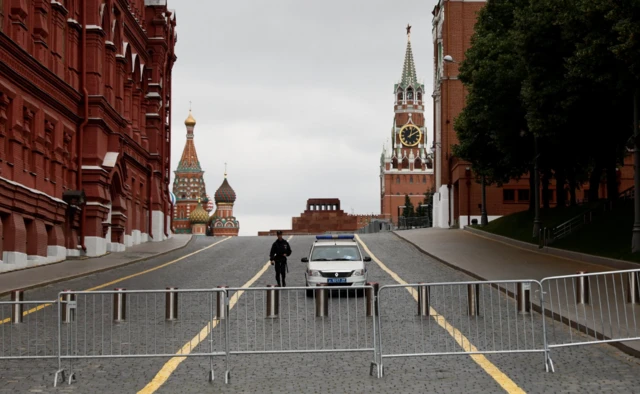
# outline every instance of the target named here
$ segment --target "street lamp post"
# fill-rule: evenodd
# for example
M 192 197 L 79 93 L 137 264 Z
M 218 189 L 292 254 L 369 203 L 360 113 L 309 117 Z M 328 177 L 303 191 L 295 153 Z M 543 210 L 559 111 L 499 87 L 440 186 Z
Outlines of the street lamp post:
M 634 174 L 634 222 L 632 234 L 632 253 L 640 252 L 640 184 L 640 126 L 638 116 L 638 110 L 640 90 L 637 87 L 634 93 L 634 133 L 633 137 L 634 167 L 635 167 Z
M 483 227 L 487 225 L 488 224 L 488 220 L 486 206 L 486 179 L 484 175 L 482 177 L 482 200 L 481 221 L 481 226 Z
M 534 136 L 534 196 L 534 209 L 535 215 L 533 225 L 533 238 L 538 237 L 540 232 L 541 227 L 540 212 L 540 207 L 539 172 L 538 164 L 539 160 L 538 145 L 538 140 L 536 136 Z

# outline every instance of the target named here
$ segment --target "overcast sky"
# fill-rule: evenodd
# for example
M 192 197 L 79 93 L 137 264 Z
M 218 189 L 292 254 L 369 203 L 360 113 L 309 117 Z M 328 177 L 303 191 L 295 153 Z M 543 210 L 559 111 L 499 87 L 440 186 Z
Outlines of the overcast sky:
M 411 39 L 418 77 L 424 81 L 427 93 L 426 122 L 430 146 L 432 139 L 432 102 L 429 97 L 432 91 L 433 57 L 431 30 L 432 11 L 437 0 L 268 0 L 229 1 L 169 0 L 169 7 L 176 9 L 178 40 L 176 51 L 178 59 L 173 71 L 172 126 L 172 171 L 176 168 L 186 140 L 185 120 L 192 100 L 192 113 L 197 122 L 194 133 L 198 156 L 203 169 L 208 194 L 212 197 L 224 179 L 224 163 L 228 162 L 228 180 L 238 196 L 233 211 L 240 222 L 240 235 L 256 235 L 258 231 L 278 228 L 291 229 L 291 218 L 302 214 L 308 198 L 340 198 L 344 212 L 360 214 L 380 214 L 379 162 L 383 144 L 389 139 L 393 117 L 393 84 L 400 80 L 407 41 L 405 26 L 412 24 Z

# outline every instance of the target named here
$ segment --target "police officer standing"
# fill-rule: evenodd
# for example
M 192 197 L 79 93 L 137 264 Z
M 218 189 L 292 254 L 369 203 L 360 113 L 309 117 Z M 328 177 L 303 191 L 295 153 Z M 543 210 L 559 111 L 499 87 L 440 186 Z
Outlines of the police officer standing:
M 282 238 L 282 231 L 278 230 L 277 233 L 277 240 L 273 243 L 270 254 L 270 260 L 272 265 L 275 265 L 276 279 L 277 283 L 279 287 L 286 287 L 285 276 L 286 278 L 286 271 L 288 271 L 287 260 L 287 256 L 290 256 L 292 252 L 290 246 L 288 242 Z M 280 276 L 282 276 L 282 281 L 281 283 Z

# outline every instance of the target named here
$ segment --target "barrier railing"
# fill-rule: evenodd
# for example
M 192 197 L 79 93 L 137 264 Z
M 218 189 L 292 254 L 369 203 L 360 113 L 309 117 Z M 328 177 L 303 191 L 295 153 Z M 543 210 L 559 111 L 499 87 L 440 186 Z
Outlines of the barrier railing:
M 230 306 L 227 324 L 229 335 L 228 351 L 232 355 L 288 353 L 371 352 L 373 365 L 375 363 L 376 327 L 370 301 L 368 309 L 366 294 L 372 294 L 373 286 L 360 287 L 357 291 L 352 287 L 342 286 L 321 286 L 316 288 L 294 287 L 234 288 L 228 289 Z M 227 379 L 231 375 L 227 369 Z
M 57 301 L 24 301 L 24 291 L 14 291 L 11 295 L 11 301 L 0 302 L 0 359 L 35 359 L 58 358 L 58 335 L 57 326 L 58 319 L 55 308 L 47 308 L 43 306 L 55 305 Z
M 60 381 L 74 382 L 74 362 L 88 358 L 207 357 L 210 361 L 210 380 L 214 379 L 213 364 L 214 357 L 225 358 L 225 383 L 230 382 L 230 355 L 264 354 L 361 352 L 372 356 L 370 373 L 382 377 L 384 373 L 384 360 L 393 358 L 458 355 L 524 353 L 542 353 L 547 371 L 554 371 L 550 350 L 563 347 L 640 340 L 640 269 L 558 276 L 540 280 L 442 282 L 382 286 L 372 282 L 357 290 L 349 286 L 229 288 L 181 290 L 176 288 L 161 290 L 63 291 L 55 301 L 24 301 L 24 294 L 17 290 L 10 301 L 0 301 L 0 359 L 27 359 L 58 358 L 54 387 Z
M 220 320 L 220 305 L 226 309 L 226 302 L 218 302 L 226 297 L 226 289 L 196 289 L 182 290 L 170 288 L 165 290 L 134 290 L 116 289 L 112 291 L 68 291 L 60 293 L 58 332 L 59 369 L 56 373 L 54 386 L 60 381 L 73 382 L 74 377 L 72 360 L 94 358 L 132 358 L 155 357 L 206 357 L 227 356 L 226 331 Z M 209 379 L 213 381 L 214 375 L 211 367 Z M 64 360 L 68 361 L 68 366 L 63 367 Z
M 549 320 L 550 327 L 546 328 L 548 349 L 591 344 L 619 342 L 640 339 L 640 316 L 638 304 L 640 300 L 639 284 L 640 280 L 640 269 L 593 273 L 580 272 L 574 275 L 559 276 L 546 278 L 540 282 L 545 294 L 544 308 L 547 314 L 554 318 Z M 558 326 L 561 321 L 575 330 L 559 330 Z
M 380 313 L 378 321 L 379 327 L 379 376 L 383 376 L 383 361 L 386 358 L 507 353 L 547 353 L 542 316 L 530 312 L 533 296 L 540 293 L 540 283 L 534 280 L 513 281 L 420 283 L 416 284 L 381 286 L 378 298 Z M 507 291 L 517 295 L 516 301 L 505 295 Z

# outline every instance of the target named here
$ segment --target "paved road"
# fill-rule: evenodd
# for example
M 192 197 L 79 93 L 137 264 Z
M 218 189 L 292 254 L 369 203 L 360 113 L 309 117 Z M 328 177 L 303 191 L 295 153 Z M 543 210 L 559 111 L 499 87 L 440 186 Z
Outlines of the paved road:
M 260 355 L 235 355 L 231 357 L 231 385 L 223 385 L 224 358 L 215 358 L 213 364 L 217 380 L 207 383 L 208 358 L 191 358 L 173 365 L 175 369 L 157 392 L 202 392 L 210 390 L 229 392 L 361 392 L 365 391 L 434 392 L 499 392 L 511 382 L 526 392 L 573 392 L 634 391 L 640 383 L 640 364 L 608 345 L 556 350 L 553 355 L 557 373 L 545 374 L 542 354 L 489 355 L 478 363 L 468 356 L 392 359 L 385 360 L 385 378 L 379 379 L 368 376 L 372 353 Z M 63 289 L 83 290 L 114 282 L 103 288 L 158 289 L 173 286 L 183 289 L 210 288 L 219 285 L 242 286 L 264 268 L 272 238 L 240 237 L 219 242 L 225 238 L 198 238 L 183 250 L 131 266 L 30 291 L 27 299 L 52 299 Z M 295 291 L 283 299 L 277 324 L 249 317 L 254 310 L 262 317 L 263 293 L 248 291 L 238 298 L 230 316 L 236 324 L 230 333 L 245 334 L 232 339 L 231 344 L 237 350 L 266 346 L 308 348 L 310 343 L 300 343 L 308 328 L 335 330 L 336 343 L 320 345 L 326 348 L 370 343 L 372 333 L 363 309 L 364 299 L 341 295 L 339 307 L 332 297 L 330 318 L 321 323 L 312 316 L 304 315 L 302 304 L 313 302 Z M 78 382 L 52 389 L 53 373 L 57 367 L 56 361 L 0 361 L 0 392 L 104 392 L 108 391 L 137 392 L 149 384 L 163 367 L 168 359 L 92 359 L 73 362 Z M 111 298 L 87 297 L 79 302 L 78 322 L 86 322 L 90 334 L 97 332 L 116 343 L 116 351 L 131 349 L 130 342 L 143 342 L 152 350 L 151 338 L 175 352 L 202 329 L 215 301 L 202 294 L 181 295 L 181 322 L 159 324 L 150 329 L 128 323 L 116 327 L 114 332 L 125 335 L 104 334 L 100 327 L 110 317 Z M 460 351 L 448 331 L 452 327 L 439 325 L 435 319 L 415 319 L 415 302 L 404 289 L 390 290 L 386 301 L 382 300 L 384 337 L 387 351 L 404 351 L 418 344 L 430 351 Z M 361 236 L 373 254 L 392 271 L 409 283 L 423 282 L 468 281 L 473 279 L 426 256 L 390 233 Z M 517 322 L 504 320 L 508 313 L 495 314 L 492 333 L 481 333 L 490 319 L 470 319 L 459 311 L 463 306 L 456 286 L 432 294 L 432 305 L 444 319 L 480 349 L 498 345 L 488 339 L 515 327 L 540 339 L 540 317 L 535 315 Z M 313 238 L 296 236 L 291 241 L 293 252 L 289 262 L 288 286 L 303 286 L 304 264 L 299 262 L 308 250 Z M 512 302 L 491 289 L 483 289 L 481 298 L 496 311 L 515 307 Z M 133 306 L 160 305 L 158 316 L 164 315 L 162 294 L 158 299 L 142 296 L 128 298 L 133 317 L 140 318 Z M 398 283 L 374 261 L 369 266 L 369 280 L 389 285 Z M 270 266 L 251 286 L 262 287 L 276 282 Z M 122 281 L 118 280 L 173 261 L 208 246 L 212 247 L 161 268 Z M 220 344 L 224 327 L 221 323 L 213 329 L 214 349 Z M 194 343 L 193 352 L 207 351 L 210 336 L 201 343 Z M 307 329 L 288 328 L 291 322 L 305 322 Z M 80 329 L 78 350 L 92 352 L 82 346 L 85 340 Z M 268 329 L 272 329 L 274 342 L 268 342 Z M 293 346 L 288 341 L 287 333 L 293 333 Z M 515 341 L 524 346 L 524 338 L 520 336 Z M 87 318 L 79 311 L 83 308 L 89 311 Z M 3 324 L 0 334 L 6 333 L 9 328 Z M 33 316 L 45 316 L 46 308 Z M 358 322 L 358 334 L 352 332 Z M 282 343 L 277 336 L 283 332 Z

